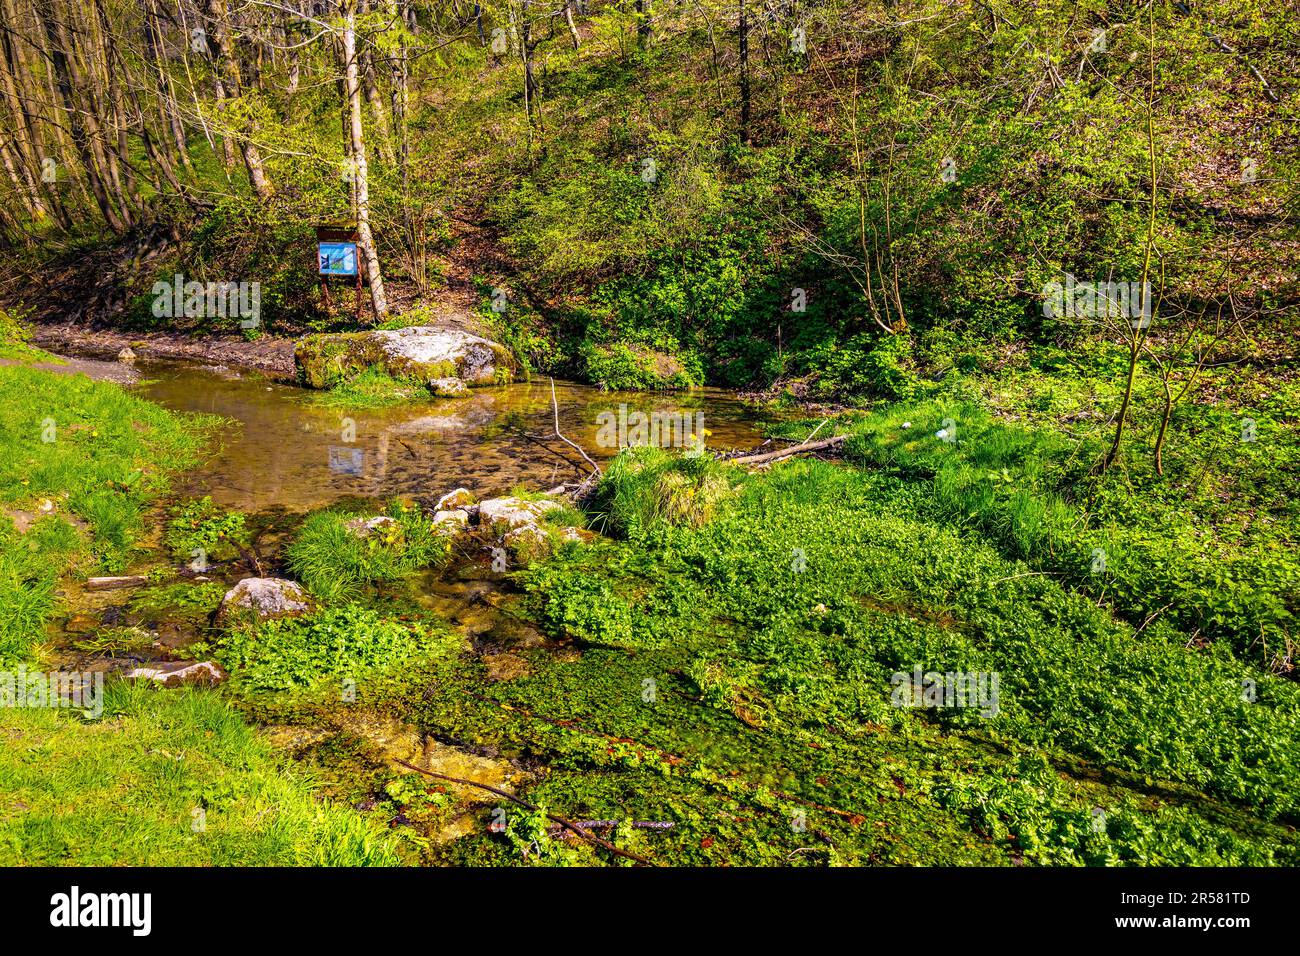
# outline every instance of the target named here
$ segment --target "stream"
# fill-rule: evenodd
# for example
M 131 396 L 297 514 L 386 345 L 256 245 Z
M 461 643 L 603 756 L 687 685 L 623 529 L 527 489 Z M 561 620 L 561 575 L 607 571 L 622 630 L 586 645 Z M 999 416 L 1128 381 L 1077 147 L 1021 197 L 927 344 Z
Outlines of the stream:
M 761 413 L 724 390 L 702 389 L 684 393 L 606 393 L 587 385 L 556 381 L 554 407 L 549 379 L 472 390 L 466 397 L 414 401 L 375 410 L 321 405 L 321 394 L 251 372 L 176 360 L 141 360 L 133 366 L 74 357 L 53 371 L 123 382 L 131 391 L 171 410 L 215 414 L 227 420 L 200 464 L 175 476 L 169 498 L 176 501 L 208 495 L 224 510 L 246 512 L 269 575 L 283 574 L 277 559 L 303 513 L 341 503 L 377 512 L 392 497 L 410 498 L 429 508 L 450 490 L 463 486 L 481 499 L 509 494 L 516 487 L 541 490 L 584 478 L 591 470 L 578 452 L 554 437 L 557 410 L 560 430 L 600 463 L 614 457 L 618 447 L 599 441 L 603 412 L 630 419 L 634 412 L 679 415 L 687 433 L 702 424 L 710 451 L 751 448 L 763 441 Z M 51 647 L 64 665 L 93 669 L 123 669 L 138 663 L 186 657 L 184 649 L 207 633 L 206 613 L 149 600 L 153 589 L 90 591 L 70 581 L 64 585 L 68 614 L 51 628 Z M 491 573 L 483 555 L 463 555 L 453 566 L 419 574 L 410 596 L 461 631 L 481 653 L 541 638 L 532 628 L 518 629 L 497 607 L 510 588 L 502 575 Z M 95 636 L 105 629 L 131 629 L 141 641 L 131 648 L 98 646 Z M 223 589 L 255 573 L 239 563 L 213 568 L 208 577 Z M 162 547 L 157 527 L 138 543 L 148 551 Z
M 172 410 L 216 414 L 233 420 L 237 426 L 223 432 L 220 449 L 200 467 L 177 478 L 175 490 L 186 497 L 209 495 L 222 507 L 253 513 L 275 508 L 299 512 L 325 507 L 346 498 L 388 499 L 399 495 L 432 502 L 455 487 L 465 487 L 481 498 L 505 494 L 519 484 L 536 491 L 584 477 L 591 469 L 576 452 L 555 437 L 551 387 L 547 379 L 472 390 L 467 397 L 413 402 L 381 409 L 353 409 L 323 406 L 312 401 L 318 393 L 254 375 L 177 362 L 141 363 L 137 393 Z M 613 456 L 618 449 L 598 444 L 599 413 L 609 412 L 680 413 L 709 430 L 709 449 L 750 448 L 762 441 L 759 413 L 726 391 L 706 388 L 685 393 L 605 393 L 586 385 L 556 381 L 555 393 L 561 431 L 599 462 Z

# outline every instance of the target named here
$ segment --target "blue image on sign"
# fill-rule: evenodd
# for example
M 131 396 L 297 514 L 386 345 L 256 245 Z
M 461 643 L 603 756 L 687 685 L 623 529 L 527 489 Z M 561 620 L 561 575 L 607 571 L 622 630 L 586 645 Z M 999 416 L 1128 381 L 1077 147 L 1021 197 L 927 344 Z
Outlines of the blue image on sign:
M 323 275 L 352 276 L 357 275 L 357 244 L 353 242 L 319 242 L 318 251 L 319 273 Z

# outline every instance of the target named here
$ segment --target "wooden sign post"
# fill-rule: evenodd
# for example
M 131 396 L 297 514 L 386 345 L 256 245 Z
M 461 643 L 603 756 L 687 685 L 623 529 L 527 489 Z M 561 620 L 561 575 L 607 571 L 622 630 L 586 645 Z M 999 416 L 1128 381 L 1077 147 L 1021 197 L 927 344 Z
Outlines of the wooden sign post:
M 356 301 L 355 309 L 356 321 L 360 325 L 362 304 L 362 269 L 358 246 L 358 236 L 354 229 L 340 226 L 324 226 L 316 228 L 317 242 L 317 270 L 320 275 L 324 300 L 327 308 L 331 308 L 327 279 L 332 276 L 343 277 L 355 277 Z

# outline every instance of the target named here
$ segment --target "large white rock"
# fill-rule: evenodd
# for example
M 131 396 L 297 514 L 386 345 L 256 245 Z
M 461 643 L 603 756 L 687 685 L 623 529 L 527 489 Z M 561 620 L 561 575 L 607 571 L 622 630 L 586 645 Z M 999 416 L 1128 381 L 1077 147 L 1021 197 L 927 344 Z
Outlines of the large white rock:
M 459 390 L 446 379 L 454 379 L 466 385 L 489 385 L 509 381 L 517 366 L 514 356 L 501 344 L 459 329 L 424 326 L 414 326 L 402 329 L 311 335 L 295 343 L 295 360 L 304 381 L 315 388 L 329 387 L 373 365 L 380 365 L 393 377 L 432 385 L 438 394 L 453 394 Z
M 238 582 L 224 597 L 217 611 L 216 618 L 218 625 L 238 611 L 250 611 L 261 619 L 298 616 L 306 613 L 312 609 L 312 599 L 301 585 L 285 579 L 271 578 L 247 578 Z
M 483 501 L 479 506 L 479 524 L 497 534 L 504 534 L 511 530 L 526 526 L 534 526 L 547 511 L 563 507 L 559 502 L 548 499 L 526 500 L 511 496 Z

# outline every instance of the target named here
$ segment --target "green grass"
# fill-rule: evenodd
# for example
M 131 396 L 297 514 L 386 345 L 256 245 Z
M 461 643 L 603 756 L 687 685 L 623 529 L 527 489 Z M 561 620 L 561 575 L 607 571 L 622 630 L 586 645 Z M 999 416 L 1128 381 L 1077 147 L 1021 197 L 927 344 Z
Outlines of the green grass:
M 393 378 L 377 367 L 370 367 L 352 378 L 325 390 L 311 392 L 306 400 L 312 404 L 332 408 L 355 409 L 372 409 L 383 408 L 415 400 L 430 400 L 429 390 L 418 385 Z
M 11 310 L 0 309 L 0 359 L 13 361 L 23 364 L 39 363 L 66 364 L 65 360 L 30 344 L 30 332 L 20 313 L 16 314 Z
M 134 396 L 115 385 L 19 367 L 0 367 L 0 510 L 43 515 L 24 536 L 7 517 L 0 520 L 0 660 L 24 656 L 54 607 L 54 584 L 65 573 L 121 572 L 129 561 L 148 503 L 167 488 L 171 473 L 196 461 L 209 420 L 198 417 L 184 418 Z
M 1240 425 L 1213 409 L 1198 411 L 1221 441 L 1205 449 L 1199 467 L 1175 459 L 1166 477 L 1143 472 L 1141 459 L 1101 477 L 1091 467 L 1101 454 L 1101 436 L 1069 437 L 1049 427 L 1031 427 L 997 418 L 982 401 L 934 399 L 891 405 L 868 414 L 848 414 L 823 429 L 852 435 L 844 449 L 850 461 L 893 480 L 882 485 L 881 499 L 892 501 L 897 515 L 918 515 L 993 544 L 1006 556 L 1027 561 L 1037 573 L 1046 574 L 1108 606 L 1131 623 L 1166 620 L 1187 634 L 1222 642 L 1240 657 L 1285 670 L 1300 632 L 1300 562 L 1294 555 L 1300 520 L 1293 507 L 1277 505 L 1273 486 L 1282 476 L 1300 477 L 1300 444 L 1293 433 L 1277 429 L 1266 442 L 1243 443 L 1231 431 Z M 789 423 L 781 430 L 796 438 L 807 432 L 808 423 Z M 1233 509 L 1223 505 L 1224 482 L 1233 481 Z M 1197 471 L 1194 487 L 1179 473 Z M 953 442 L 936 437 L 946 424 Z
M 310 515 L 287 550 L 288 564 L 295 577 L 319 598 L 329 601 L 350 600 L 362 594 L 368 586 L 378 582 L 397 580 L 416 570 L 438 564 L 450 554 L 450 539 L 438 531 L 418 507 L 408 507 L 395 502 L 385 513 L 397 523 L 380 528 L 363 537 L 345 525 L 353 519 L 366 516 L 347 510 L 327 510 Z
M 117 683 L 105 687 L 105 713 L 101 720 L 85 721 L 64 711 L 5 708 L 0 715 L 6 746 L 0 749 L 0 851 L 9 863 L 29 865 L 137 866 L 321 865 L 328 866 L 394 865 L 398 860 L 391 836 L 350 809 L 322 805 L 312 796 L 313 784 L 300 770 L 284 765 L 231 707 L 213 692 L 181 690 L 158 691 Z M 202 832 L 195 832 L 198 809 L 202 811 Z

